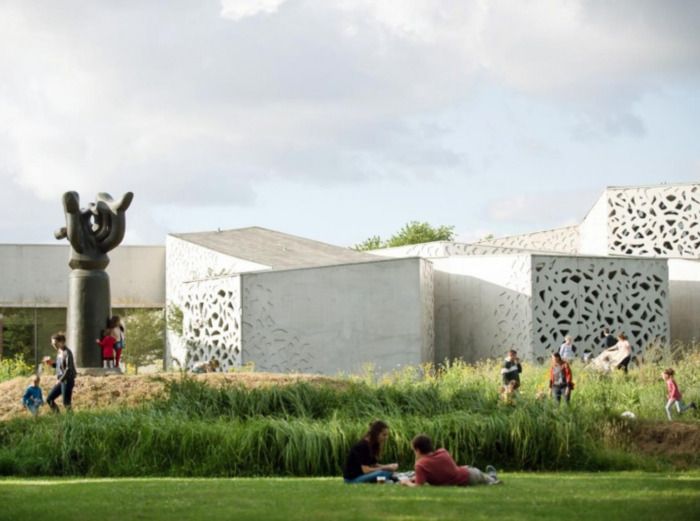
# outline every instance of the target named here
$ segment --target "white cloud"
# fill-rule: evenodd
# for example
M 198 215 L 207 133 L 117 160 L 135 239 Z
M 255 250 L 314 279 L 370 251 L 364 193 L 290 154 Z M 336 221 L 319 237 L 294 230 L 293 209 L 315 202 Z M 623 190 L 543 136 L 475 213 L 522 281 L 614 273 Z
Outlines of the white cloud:
M 584 140 L 647 135 L 646 121 L 632 107 L 634 100 L 676 78 L 697 82 L 700 67 L 699 8 L 692 3 L 549 1 L 530 2 L 399 0 L 294 0 L 222 0 L 220 4 L 179 1 L 167 3 L 96 3 L 71 9 L 62 5 L 7 2 L 0 7 L 0 173 L 9 185 L 46 202 L 68 188 L 87 193 L 136 191 L 144 205 L 255 205 L 259 183 L 278 179 L 324 187 L 363 182 L 376 178 L 401 180 L 473 170 L 472 149 L 443 115 L 460 110 L 471 103 L 475 84 L 486 84 L 567 105 L 580 114 L 572 134 Z M 495 140 L 492 149 L 501 152 L 503 143 Z M 473 125 L 489 125 L 488 117 Z
M 224 18 L 229 18 L 235 21 L 248 17 L 252 17 L 261 13 L 266 14 L 274 14 L 278 9 L 286 0 L 221 0 L 221 16 Z

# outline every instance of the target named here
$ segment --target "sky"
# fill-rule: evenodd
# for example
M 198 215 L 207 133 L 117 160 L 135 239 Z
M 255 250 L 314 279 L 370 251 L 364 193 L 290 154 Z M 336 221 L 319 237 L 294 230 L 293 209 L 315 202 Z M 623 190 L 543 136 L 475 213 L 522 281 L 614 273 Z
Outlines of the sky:
M 523 1 L 473 0 L 195 0 L 96 2 L 5 0 L 0 5 L 0 243 L 57 243 L 52 232 L 65 224 L 60 196 L 69 189 L 79 192 L 84 207 L 100 192 L 136 194 L 127 214 L 126 244 L 164 244 L 167 234 L 257 226 L 349 247 L 377 234 L 386 239 L 411 220 L 451 226 L 462 241 L 555 228 L 580 222 L 606 187 L 700 181 L 700 1 L 599 0 Z

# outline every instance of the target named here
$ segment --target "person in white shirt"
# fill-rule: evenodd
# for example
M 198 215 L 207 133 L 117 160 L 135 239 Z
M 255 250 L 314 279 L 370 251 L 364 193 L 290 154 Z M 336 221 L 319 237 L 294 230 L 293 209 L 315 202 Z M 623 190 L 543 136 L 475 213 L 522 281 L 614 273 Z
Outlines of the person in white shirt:
M 572 336 L 565 336 L 565 341 L 560 347 L 558 352 L 562 359 L 567 362 L 571 361 L 575 357 L 575 353 L 576 349 L 573 345 L 573 340 Z
M 616 369 L 620 369 L 624 371 L 625 375 L 628 371 L 628 366 L 630 362 L 632 353 L 632 349 L 631 345 L 629 341 L 624 333 L 619 333 L 617 337 L 618 341 L 614 346 L 605 351 L 609 353 L 615 351 L 619 351 L 619 356 L 624 356 L 620 362 L 616 365 Z

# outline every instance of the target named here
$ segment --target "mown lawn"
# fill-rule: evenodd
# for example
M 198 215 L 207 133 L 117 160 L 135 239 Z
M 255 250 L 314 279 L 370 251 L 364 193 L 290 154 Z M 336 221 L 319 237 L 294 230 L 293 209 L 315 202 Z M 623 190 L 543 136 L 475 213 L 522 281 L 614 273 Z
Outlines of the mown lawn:
M 509 519 L 541 521 L 547 519 L 568 520 L 683 520 L 700 519 L 700 471 L 667 474 L 635 472 L 612 473 L 503 473 L 504 485 L 467 488 L 424 487 L 417 489 L 388 485 L 345 485 L 338 479 L 271 478 L 267 479 L 179 479 L 157 478 L 123 479 L 0 479 L 0 520 L 25 521 L 50 521 L 201 520 L 369 520 L 502 520 Z

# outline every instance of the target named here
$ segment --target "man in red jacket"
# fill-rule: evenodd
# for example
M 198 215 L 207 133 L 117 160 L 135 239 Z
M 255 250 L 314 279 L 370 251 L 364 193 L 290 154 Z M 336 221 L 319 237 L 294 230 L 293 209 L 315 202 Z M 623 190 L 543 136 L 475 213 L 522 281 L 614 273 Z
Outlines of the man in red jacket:
M 503 483 L 497 477 L 495 468 L 489 465 L 486 473 L 474 467 L 458 466 L 449 453 L 444 449 L 434 450 L 431 438 L 424 434 L 415 437 L 412 441 L 412 446 L 416 456 L 415 475 L 412 480 L 404 480 L 400 483 L 407 486 L 419 486 L 424 484 L 437 485 L 469 486 L 483 484 L 491 485 Z

